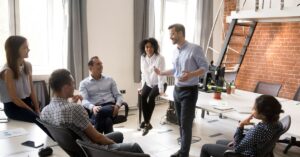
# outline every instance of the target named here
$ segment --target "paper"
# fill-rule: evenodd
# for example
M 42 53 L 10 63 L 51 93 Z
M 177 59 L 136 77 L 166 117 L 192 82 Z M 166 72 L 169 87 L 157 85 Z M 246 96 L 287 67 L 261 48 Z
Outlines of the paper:
M 17 129 L 6 130 L 0 131 L 0 139 L 8 138 L 12 137 L 24 135 L 29 133 L 24 129 L 22 128 L 15 128 Z
M 228 102 L 224 101 L 213 100 L 208 103 L 212 106 L 214 106 L 212 107 L 219 110 L 223 110 L 221 111 L 225 110 L 229 110 L 233 109 L 229 104 L 228 106 Z

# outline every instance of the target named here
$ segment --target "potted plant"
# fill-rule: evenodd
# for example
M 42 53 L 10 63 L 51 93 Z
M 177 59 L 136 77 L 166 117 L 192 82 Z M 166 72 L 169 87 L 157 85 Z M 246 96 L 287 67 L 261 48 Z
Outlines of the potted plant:
M 216 99 L 220 100 L 221 98 L 221 94 L 223 89 L 224 88 L 220 86 L 216 86 L 214 92 L 214 99 Z

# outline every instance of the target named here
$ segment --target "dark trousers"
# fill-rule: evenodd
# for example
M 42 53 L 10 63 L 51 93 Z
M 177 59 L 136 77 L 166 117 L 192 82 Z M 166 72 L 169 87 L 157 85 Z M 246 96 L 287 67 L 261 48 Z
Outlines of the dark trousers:
M 232 141 L 226 140 L 219 140 L 215 143 L 217 144 L 206 144 L 202 146 L 200 157 L 212 157 L 210 156 L 217 157 L 222 157 L 224 156 L 224 152 L 227 150 L 230 150 L 234 148 L 227 146 L 228 143 Z
M 138 153 L 143 153 L 143 151 L 141 147 L 136 143 L 122 143 L 123 141 L 123 134 L 120 132 L 114 132 L 110 133 L 105 135 L 105 136 L 111 139 L 117 143 L 115 144 L 109 145 L 108 148 L 109 150 L 113 150 L 124 151 Z
M 142 103 L 142 107 L 143 115 L 145 123 L 150 123 L 150 120 L 154 110 L 155 106 L 155 99 L 159 94 L 159 92 L 158 85 L 157 85 L 152 88 L 146 85 L 146 82 L 143 87 L 141 95 Z M 166 90 L 167 84 L 164 84 L 164 91 Z
M 193 120 L 195 116 L 195 108 L 198 97 L 198 90 L 197 86 L 193 86 L 191 87 L 181 88 L 177 88 L 175 87 L 173 95 L 174 95 L 174 100 L 175 108 L 179 124 L 180 133 L 181 141 L 180 156 L 183 157 L 188 157 L 191 143 L 192 135 L 192 126 Z
M 11 102 L 7 102 L 9 103 L 4 103 L 4 111 L 8 118 L 16 120 L 28 122 L 37 124 L 47 135 L 53 139 L 51 135 L 47 129 L 35 119 L 40 117 L 39 116 L 39 115 L 34 112 L 33 112 L 29 110 L 18 106 L 15 103 Z M 22 100 L 24 103 L 34 110 L 34 106 L 32 105 L 32 101 L 30 97 L 26 97 L 28 98 L 22 99 Z
M 94 124 L 94 126 L 98 132 L 106 134 L 109 133 L 113 132 L 113 109 L 114 109 L 112 105 L 115 105 L 115 103 L 109 102 L 111 103 L 106 103 L 101 105 L 102 107 L 98 113 L 95 116 L 94 112 L 91 117 L 92 124 Z

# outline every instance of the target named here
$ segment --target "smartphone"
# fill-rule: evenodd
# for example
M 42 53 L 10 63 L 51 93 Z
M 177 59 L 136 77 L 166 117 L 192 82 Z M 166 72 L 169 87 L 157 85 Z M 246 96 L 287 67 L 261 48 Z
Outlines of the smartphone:
M 34 148 L 38 148 L 44 145 L 43 143 L 39 143 L 32 141 L 28 140 L 30 141 L 26 141 L 20 144 L 22 144 L 22 145 Z

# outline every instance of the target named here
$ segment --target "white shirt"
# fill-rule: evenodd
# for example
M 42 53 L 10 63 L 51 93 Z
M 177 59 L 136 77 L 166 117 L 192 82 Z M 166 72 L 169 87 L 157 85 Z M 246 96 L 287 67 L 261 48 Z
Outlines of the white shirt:
M 166 83 L 166 77 L 164 76 L 158 76 L 154 71 L 154 67 L 158 68 L 160 71 L 164 71 L 165 69 L 165 61 L 163 56 L 155 54 L 150 57 L 146 56 L 141 56 L 141 72 L 142 72 L 141 76 L 142 80 L 141 79 L 142 87 L 146 82 L 146 85 L 152 88 L 158 84 L 159 92 L 162 93 L 164 92 L 164 83 Z

